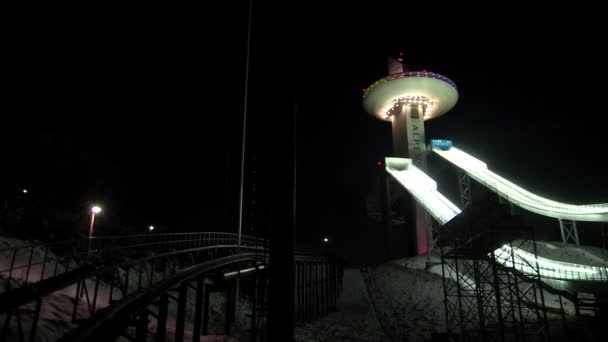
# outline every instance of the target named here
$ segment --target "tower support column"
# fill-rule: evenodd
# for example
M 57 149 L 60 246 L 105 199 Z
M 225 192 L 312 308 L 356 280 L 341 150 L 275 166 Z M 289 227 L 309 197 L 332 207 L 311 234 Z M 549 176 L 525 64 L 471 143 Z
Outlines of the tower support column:
M 411 158 L 414 165 L 423 170 L 427 168 L 425 137 L 424 124 L 424 116 L 426 108 L 424 105 L 402 103 L 400 109 L 396 111 L 391 117 L 394 155 L 398 157 L 407 158 Z M 407 215 L 411 215 L 411 219 L 406 218 L 406 222 L 410 222 L 410 227 L 405 227 L 413 233 L 405 235 L 415 236 L 416 246 L 416 255 L 423 255 L 429 252 L 430 244 L 429 235 L 432 235 L 431 229 L 426 222 L 426 214 L 424 209 L 417 203 L 413 203 L 407 206 L 414 208 L 407 211 Z M 413 201 L 412 197 L 409 201 Z
M 471 189 L 470 180 L 469 176 L 463 171 L 459 171 L 458 174 L 459 187 L 460 191 L 461 209 L 464 210 L 470 206 L 472 201 Z
M 576 245 L 580 245 L 578 230 L 576 225 L 576 221 L 559 219 L 560 229 L 561 234 L 563 243 L 573 243 Z

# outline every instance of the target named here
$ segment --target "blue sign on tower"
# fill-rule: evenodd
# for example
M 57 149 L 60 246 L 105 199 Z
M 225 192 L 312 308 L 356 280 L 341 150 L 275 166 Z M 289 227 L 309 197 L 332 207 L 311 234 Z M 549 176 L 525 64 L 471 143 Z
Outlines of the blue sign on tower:
M 435 140 L 431 140 L 431 144 L 433 148 L 434 147 L 438 148 L 442 150 L 449 150 L 452 146 L 452 141 L 450 140 L 437 140 L 433 139 Z

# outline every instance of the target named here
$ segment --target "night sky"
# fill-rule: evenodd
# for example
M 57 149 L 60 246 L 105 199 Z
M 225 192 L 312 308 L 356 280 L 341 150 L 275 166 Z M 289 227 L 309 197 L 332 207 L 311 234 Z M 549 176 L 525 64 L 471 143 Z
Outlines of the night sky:
M 450 113 L 426 124 L 427 139 L 444 138 L 485 161 L 495 171 L 530 190 L 561 201 L 579 203 L 608 202 L 608 186 L 605 147 L 605 80 L 608 74 L 599 23 L 590 20 L 573 26 L 564 14 L 538 23 L 532 16 L 515 20 L 471 21 L 465 30 L 458 25 L 469 18 L 391 20 L 387 8 L 354 8 L 348 16 L 339 8 L 317 8 L 301 4 L 286 27 L 267 12 L 254 16 L 249 102 L 248 161 L 274 143 L 258 132 L 261 126 L 281 129 L 281 122 L 269 122 L 265 116 L 266 106 L 273 106 L 273 87 L 281 87 L 283 78 L 298 78 L 292 92 L 297 108 L 297 244 L 312 247 L 327 235 L 338 252 L 351 255 L 364 254 L 366 246 L 377 249 L 379 242 L 374 236 L 381 227 L 366 217 L 365 202 L 377 171 L 376 161 L 391 153 L 390 126 L 363 112 L 360 91 L 386 74 L 386 56 L 402 51 L 410 69 L 425 69 L 445 75 L 457 83 L 461 99 Z M 3 199 L 14 201 L 23 187 L 28 189 L 29 202 L 46 216 L 47 226 L 86 225 L 88 206 L 94 202 L 104 206 L 98 232 L 143 231 L 151 223 L 163 231 L 236 231 L 247 9 L 243 3 L 241 8 L 220 8 L 204 17 L 216 16 L 215 22 L 194 16 L 135 16 L 44 22 L 22 22 L 11 29 L 5 45 L 3 66 L 2 165 L 0 187 Z M 278 55 L 256 28 L 266 20 L 285 30 L 285 55 Z M 434 170 L 440 184 L 457 180 L 446 172 Z M 278 68 L 270 73 L 266 67 L 276 58 Z M 261 234 L 267 230 L 258 224 L 250 234 Z M 294 108 L 285 108 L 286 115 L 292 115 Z M 263 164 L 256 172 L 265 173 Z

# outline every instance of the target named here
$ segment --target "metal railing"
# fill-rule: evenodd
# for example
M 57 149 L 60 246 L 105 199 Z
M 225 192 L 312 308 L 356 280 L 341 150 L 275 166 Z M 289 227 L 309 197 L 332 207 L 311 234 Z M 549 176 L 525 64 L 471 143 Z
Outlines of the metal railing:
M 89 251 L 89 239 L 57 242 L 48 244 L 34 243 L 0 249 L 0 257 L 7 261 L 7 267 L 0 268 L 0 276 L 6 280 L 0 288 L 0 293 L 6 291 L 66 273 L 88 263 L 127 258 L 137 258 L 154 253 L 167 251 L 218 245 L 238 245 L 238 234 L 218 232 L 201 232 L 195 233 L 144 234 L 120 236 L 101 236 L 92 238 Z M 269 244 L 266 240 L 248 236 L 241 236 L 241 246 L 261 246 Z
M 89 320 L 59 339 L 63 342 L 92 341 L 104 341 L 113 340 L 122 335 L 130 340 L 139 341 L 147 341 L 151 335 L 155 335 L 155 341 L 165 341 L 169 332 L 167 328 L 169 300 L 174 299 L 177 305 L 174 324 L 174 339 L 168 340 L 183 341 L 186 329 L 190 328 L 185 323 L 186 299 L 189 286 L 196 291 L 194 319 L 192 330 L 192 341 L 201 341 L 201 335 L 208 335 L 209 295 L 209 285 L 205 285 L 205 274 L 209 275 L 214 271 L 240 263 L 256 261 L 259 257 L 254 253 L 239 253 L 233 255 L 221 257 L 186 268 L 176 273 L 170 278 L 150 286 L 144 291 L 137 292 L 111 307 L 101 310 Z M 234 301 L 233 283 L 225 289 L 226 302 Z M 225 319 L 226 329 L 230 330 L 232 319 L 227 304 Z M 256 306 L 252 305 L 251 320 L 255 323 Z M 257 341 L 255 331 L 251 331 L 251 341 Z M 149 321 L 155 321 L 156 328 L 149 329 Z M 128 329 L 134 323 L 136 329 Z M 155 306 L 155 311 L 149 308 Z
M 337 302 L 342 290 L 343 268 L 342 264 L 328 258 L 316 257 L 297 257 L 295 259 L 295 317 L 297 321 L 304 322 L 309 322 L 317 319 L 337 310 Z
M 213 241 L 214 245 L 202 246 L 158 253 L 134 260 L 126 260 L 110 264 L 86 264 L 78 268 L 65 272 L 59 276 L 45 279 L 33 284 L 0 294 L 0 316 L 4 322 L 0 335 L 0 341 L 9 334 L 9 330 L 16 328 L 19 336 L 29 335 L 28 340 L 35 340 L 38 323 L 43 306 L 41 304 L 48 296 L 56 291 L 63 289 L 73 297 L 73 305 L 71 317 L 55 317 L 60 320 L 76 322 L 89 319 L 99 311 L 169 279 L 182 271 L 213 260 L 242 253 L 253 254 L 257 260 L 266 261 L 268 255 L 266 245 L 243 245 L 232 244 L 234 234 L 211 233 L 206 235 L 209 239 L 200 239 L 201 244 Z M 21 306 L 35 302 L 33 317 L 23 317 Z M 254 240 L 247 240 L 250 244 Z
M 78 334 L 69 336 L 89 337 L 105 333 L 98 327 L 98 322 L 118 322 L 125 326 L 133 320 L 123 320 L 119 317 L 137 318 L 138 312 L 132 310 L 136 305 L 138 310 L 151 303 L 158 294 L 185 280 L 182 275 L 192 275 L 219 261 L 230 260 L 228 270 L 254 268 L 259 271 L 267 268 L 269 245 L 267 240 L 243 236 L 238 246 L 238 235 L 227 233 L 179 233 L 175 234 L 138 235 L 121 237 L 106 237 L 96 238 L 89 253 L 73 253 L 83 257 L 84 261 L 50 276 L 0 294 L 0 340 L 12 335 L 18 335 L 22 341 L 35 341 L 40 319 L 49 306 L 42 303 L 55 301 L 55 294 L 61 290 L 61 296 L 66 297 L 69 309 L 55 314 L 54 319 L 82 324 L 86 331 L 80 329 Z M 307 255 L 295 255 L 296 280 L 294 297 L 297 319 L 304 321 L 314 320 L 335 310 L 340 293 L 343 273 L 341 264 L 329 259 Z M 14 249 L 29 251 L 34 247 L 39 252 L 50 245 L 33 244 L 9 249 L 12 254 Z M 130 258 L 110 258 L 110 251 L 119 251 L 131 249 Z M 36 257 L 30 257 L 28 253 L 24 253 L 29 265 L 35 264 Z M 79 251 L 87 245 L 88 240 L 72 249 Z M 148 335 L 145 324 L 140 336 Z M 259 309 L 258 316 L 263 314 L 263 304 Z M 32 267 L 24 274 L 32 274 Z M 141 298 L 146 298 L 145 304 L 140 303 Z M 162 332 L 157 331 L 157 339 Z

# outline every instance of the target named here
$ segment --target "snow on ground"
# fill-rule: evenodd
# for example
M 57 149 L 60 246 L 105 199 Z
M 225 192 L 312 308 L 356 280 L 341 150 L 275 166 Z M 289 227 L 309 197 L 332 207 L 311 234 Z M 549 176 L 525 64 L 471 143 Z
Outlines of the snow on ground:
M 312 323 L 296 328 L 296 342 L 350 341 L 431 341 L 433 333 L 445 333 L 445 314 L 442 272 L 438 257 L 434 256 L 428 259 L 425 255 L 391 261 L 374 267 L 366 267 L 361 270 L 351 269 L 345 271 L 343 286 L 344 291 L 339 302 L 339 311 Z M 548 316 L 557 325 L 561 324 L 560 317 L 551 308 L 556 309 L 560 307 L 558 297 L 544 291 L 545 302 L 549 309 Z M 574 304 L 564 299 L 563 304 L 568 315 L 574 315 Z
M 371 298 L 375 305 L 376 313 L 384 328 L 396 341 L 430 341 L 432 333 L 437 333 L 445 330 L 445 316 L 443 300 L 444 296 L 442 277 L 434 272 L 429 272 L 419 269 L 421 262 L 426 263 L 426 257 L 417 257 L 412 260 L 403 260 L 391 262 L 375 267 L 368 267 L 364 272 Z M 413 268 L 407 268 L 403 265 L 415 266 Z
M 425 270 L 427 263 L 427 257 L 416 257 L 392 261 L 378 266 L 346 270 L 344 275 L 343 290 L 339 301 L 338 312 L 331 314 L 315 322 L 296 328 L 296 341 L 305 342 L 346 341 L 430 341 L 434 332 L 442 332 L 445 328 L 441 266 L 432 266 L 429 272 Z
M 319 320 L 296 328 L 295 333 L 295 341 L 306 342 L 353 341 L 372 341 L 377 342 L 392 341 L 384 332 L 376 316 L 372 301 L 370 300 L 363 276 L 360 270 L 356 269 L 348 269 L 344 271 L 343 286 L 343 291 L 340 296 L 338 304 L 338 311 L 330 314 Z

